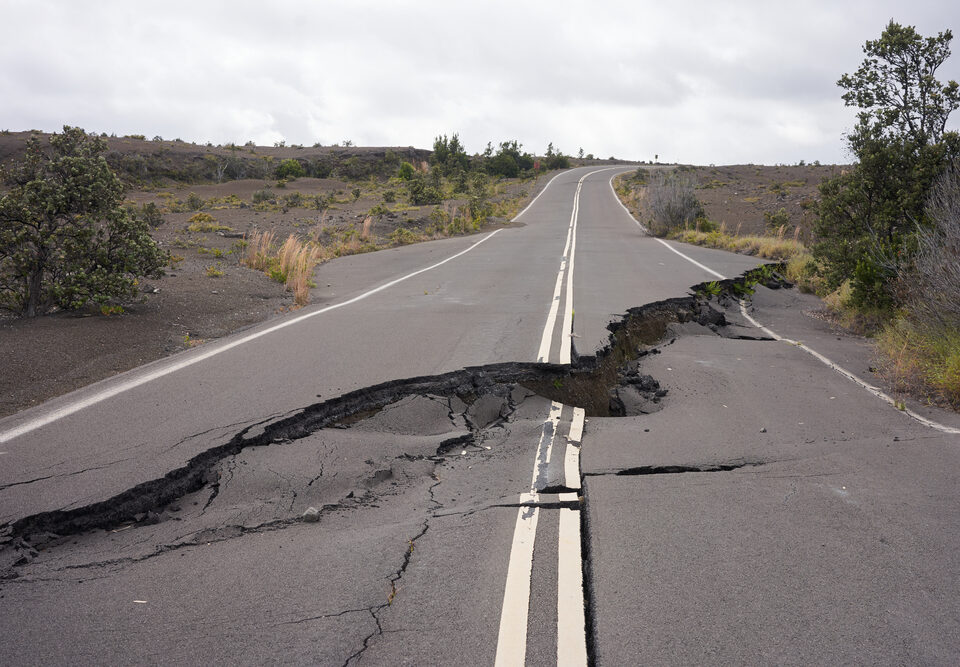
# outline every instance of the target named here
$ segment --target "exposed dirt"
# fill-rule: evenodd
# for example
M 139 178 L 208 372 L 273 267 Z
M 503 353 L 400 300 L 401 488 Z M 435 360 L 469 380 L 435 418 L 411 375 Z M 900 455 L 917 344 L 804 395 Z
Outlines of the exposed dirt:
M 784 209 L 790 229 L 800 226 L 802 239 L 810 239 L 819 199 L 818 187 L 823 180 L 839 174 L 844 167 L 833 165 L 775 166 L 733 165 L 714 167 L 693 167 L 699 185 L 696 194 L 710 220 L 725 224 L 728 231 L 734 233 L 739 227 L 741 235 L 762 234 L 769 229 L 764 213 L 773 215 Z

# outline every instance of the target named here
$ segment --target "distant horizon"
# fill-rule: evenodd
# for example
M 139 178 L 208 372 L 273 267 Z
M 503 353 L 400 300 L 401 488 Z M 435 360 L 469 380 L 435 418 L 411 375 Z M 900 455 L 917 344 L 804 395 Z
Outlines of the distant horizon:
M 707 167 L 736 166 L 788 167 L 833 166 L 846 166 L 853 162 L 826 163 L 814 160 L 795 163 L 777 162 L 773 163 L 755 162 L 721 162 L 705 164 L 690 162 L 666 162 L 662 160 L 654 162 L 643 158 L 638 159 L 625 156 L 606 156 L 594 155 L 592 159 L 586 156 L 579 158 L 577 154 L 563 153 L 574 160 L 610 161 L 650 165 Z M 304 145 L 288 143 L 282 146 L 262 144 L 254 144 L 253 148 L 306 150 L 337 148 L 388 149 L 401 148 L 432 152 L 432 147 L 423 147 L 410 144 L 358 145 L 343 146 L 341 143 Z M 189 140 L 179 137 L 170 138 L 162 137 L 162 142 L 177 143 L 204 148 L 228 149 L 231 144 L 239 148 L 248 147 L 248 142 L 227 142 L 222 144 Z M 87 128 L 82 128 L 90 134 L 112 139 L 127 139 L 149 143 L 161 143 L 143 134 L 143 140 L 138 137 L 143 133 L 120 134 L 103 131 L 92 131 Z M 37 128 L 22 130 L 4 128 L 0 131 L 8 135 L 38 133 L 43 136 L 62 132 L 62 127 L 54 131 L 41 130 Z M 521 141 L 521 148 L 535 157 L 543 157 L 545 153 L 530 151 Z M 483 151 L 468 153 L 472 157 L 481 155 Z M 499 145 L 499 141 L 493 144 L 495 148 Z

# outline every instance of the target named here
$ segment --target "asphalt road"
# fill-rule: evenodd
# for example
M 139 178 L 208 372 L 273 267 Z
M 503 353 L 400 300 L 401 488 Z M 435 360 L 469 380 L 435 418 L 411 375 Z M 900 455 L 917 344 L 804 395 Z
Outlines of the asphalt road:
M 0 642 L 6 664 L 561 664 L 870 662 L 956 664 L 960 655 L 957 416 L 917 409 L 944 428 L 918 422 L 807 352 L 812 349 L 864 378 L 870 351 L 803 313 L 812 303 L 791 291 L 759 289 L 746 315 L 734 301 L 720 308 L 731 327 L 671 324 L 658 348 L 613 378 L 599 371 L 568 377 L 570 360 L 593 356 L 609 342 L 608 324 L 635 307 L 687 295 L 692 285 L 752 269 L 756 259 L 651 239 L 615 199 L 609 179 L 624 168 L 581 168 L 559 174 L 512 226 L 489 233 L 345 258 L 319 268 L 320 300 L 299 312 L 81 390 L 0 421 Z M 605 397 L 611 382 L 642 388 L 647 373 L 667 392 L 641 394 L 631 416 L 584 415 L 575 402 L 577 381 Z M 794 342 L 773 339 L 757 323 Z

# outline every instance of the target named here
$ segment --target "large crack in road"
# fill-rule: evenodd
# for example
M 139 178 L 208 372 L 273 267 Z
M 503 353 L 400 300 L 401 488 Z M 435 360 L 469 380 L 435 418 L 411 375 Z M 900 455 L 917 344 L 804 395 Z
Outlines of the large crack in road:
M 497 457 L 497 444 L 508 439 L 516 413 L 532 398 L 583 407 L 587 416 L 635 416 L 661 410 L 667 395 L 655 378 L 641 372 L 642 359 L 684 335 L 711 335 L 757 340 L 756 330 L 737 327 L 703 295 L 708 291 L 722 299 L 741 294 L 745 285 L 760 281 L 774 288 L 784 283 L 768 270 L 754 270 L 736 279 L 692 287 L 693 294 L 633 308 L 610 326 L 609 344 L 594 356 L 576 356 L 572 364 L 504 363 L 468 368 L 440 375 L 394 380 L 320 402 L 281 417 L 272 417 L 248 426 L 161 477 L 133 487 L 116 496 L 87 506 L 26 516 L 0 528 L 0 585 L 48 581 L 66 577 L 74 581 L 89 580 L 170 552 L 285 529 L 332 514 L 379 506 L 385 499 L 428 481 L 428 508 L 417 533 L 411 535 L 389 582 L 385 600 L 332 614 L 366 611 L 376 626 L 344 664 L 357 660 L 382 630 L 380 616 L 391 605 L 414 555 L 415 543 L 427 533 L 434 518 L 518 505 L 508 490 L 495 497 L 475 498 L 464 507 L 446 507 L 434 497 L 446 464 L 470 453 L 482 464 Z M 734 469 L 761 461 L 694 464 L 663 469 L 611 471 L 622 476 Z M 584 518 L 582 536 L 588 627 L 591 590 L 589 529 Z M 111 552 L 117 538 L 125 539 L 123 556 Z M 543 488 L 543 493 L 561 493 L 566 488 Z M 76 539 L 102 535 L 105 539 Z

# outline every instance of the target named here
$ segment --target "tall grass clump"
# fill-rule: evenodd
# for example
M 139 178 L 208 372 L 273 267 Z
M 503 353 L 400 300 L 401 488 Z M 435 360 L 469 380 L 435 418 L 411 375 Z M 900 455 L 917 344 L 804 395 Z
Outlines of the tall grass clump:
M 303 306 L 309 302 L 309 290 L 312 285 L 311 278 L 316 265 L 327 258 L 325 250 L 320 246 L 301 240 L 292 234 L 277 248 L 273 232 L 257 232 L 252 233 L 247 240 L 246 251 L 241 263 L 251 268 L 262 271 L 273 279 L 284 284 L 287 290 L 292 291 L 296 305 Z

